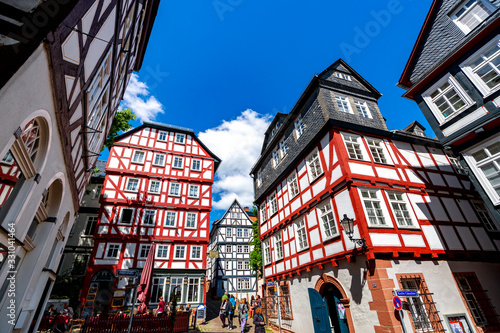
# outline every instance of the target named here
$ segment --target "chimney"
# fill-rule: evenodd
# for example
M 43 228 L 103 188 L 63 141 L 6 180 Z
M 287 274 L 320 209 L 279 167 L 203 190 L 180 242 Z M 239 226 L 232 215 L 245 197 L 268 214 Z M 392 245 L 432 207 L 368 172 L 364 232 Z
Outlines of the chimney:
M 249 212 L 249 207 L 244 207 L 245 212 Z

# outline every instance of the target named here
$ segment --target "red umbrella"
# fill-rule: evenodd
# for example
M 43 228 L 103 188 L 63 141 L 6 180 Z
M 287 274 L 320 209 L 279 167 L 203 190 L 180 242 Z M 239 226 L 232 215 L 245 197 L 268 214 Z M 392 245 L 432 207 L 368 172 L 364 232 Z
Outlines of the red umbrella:
M 151 288 L 154 265 L 155 249 L 155 243 L 152 243 L 150 247 L 146 261 L 142 271 L 140 282 L 138 288 L 138 295 L 137 297 L 139 301 L 144 304 L 141 308 L 146 309 L 150 299 L 150 292 Z

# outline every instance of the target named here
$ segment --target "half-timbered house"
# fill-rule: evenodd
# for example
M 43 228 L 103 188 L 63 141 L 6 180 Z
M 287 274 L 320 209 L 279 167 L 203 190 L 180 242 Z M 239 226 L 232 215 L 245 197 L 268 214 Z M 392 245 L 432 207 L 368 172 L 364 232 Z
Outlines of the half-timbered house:
M 447 154 L 438 141 L 422 136 L 422 127 L 414 123 L 404 131 L 388 131 L 377 102 L 381 94 L 341 59 L 312 80 L 289 114 L 279 114 L 266 132 L 262 153 L 252 170 L 255 188 L 255 203 L 259 206 L 266 295 L 280 295 L 280 309 L 283 328 L 295 332 L 401 332 L 403 322 L 408 332 L 446 332 L 454 325 L 469 326 L 468 330 L 498 329 L 497 310 L 499 306 L 497 278 L 500 241 L 497 236 L 497 228 L 467 176 L 456 171 L 453 157 Z M 418 291 L 417 297 L 403 298 L 404 317 L 402 321 L 396 315 L 392 300 L 395 289 Z M 277 315 L 278 308 L 271 302 L 266 305 L 271 319 Z
M 106 168 L 106 175 L 102 191 L 101 204 L 94 241 L 94 246 L 82 293 L 85 306 L 84 312 L 87 316 L 94 311 L 109 310 L 113 307 L 123 308 L 131 305 L 132 291 L 129 287 L 129 279 L 114 279 L 118 269 L 143 269 L 152 242 L 156 249 L 150 304 L 157 304 L 160 295 L 169 300 L 174 294 L 179 304 L 191 303 L 194 307 L 205 302 L 205 289 L 207 256 L 212 198 L 212 187 L 214 176 L 220 161 L 196 136 L 192 130 L 153 122 L 146 123 L 119 136 L 111 149 Z
M 457 163 L 469 176 L 500 229 L 500 136 L 498 132 L 500 121 L 500 2 L 496 0 L 434 0 L 398 84 L 402 88 L 406 90 L 403 96 L 416 102 L 442 144 L 450 149 L 457 157 Z
M 60 258 L 104 140 L 132 72 L 140 68 L 160 0 L 132 1 L 89 0 L 73 1 L 10 1 L 0 0 L 0 108 L 2 116 L 0 126 L 0 299 L 0 332 L 36 332 L 47 299 L 51 292 Z
M 207 271 L 207 279 L 210 283 L 213 295 L 219 297 L 223 296 L 225 292 L 231 294 L 238 295 L 238 298 L 256 296 L 257 292 L 257 279 L 249 264 L 250 258 L 250 253 L 253 249 L 253 246 L 249 244 L 253 238 L 253 231 L 252 224 L 254 217 L 252 213 L 248 211 L 248 207 L 242 208 L 236 199 L 225 213 L 222 218 L 214 222 L 210 233 L 209 252 Z

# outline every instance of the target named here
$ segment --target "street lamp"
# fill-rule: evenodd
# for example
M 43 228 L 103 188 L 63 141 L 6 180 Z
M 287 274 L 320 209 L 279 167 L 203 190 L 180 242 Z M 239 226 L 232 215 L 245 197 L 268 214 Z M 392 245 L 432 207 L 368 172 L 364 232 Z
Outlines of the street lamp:
M 367 246 L 364 238 L 357 239 L 353 238 L 354 228 L 354 219 L 348 218 L 346 213 L 340 222 L 340 223 L 346 234 L 349 238 L 350 240 L 356 244 L 361 246 L 363 250 L 367 250 Z

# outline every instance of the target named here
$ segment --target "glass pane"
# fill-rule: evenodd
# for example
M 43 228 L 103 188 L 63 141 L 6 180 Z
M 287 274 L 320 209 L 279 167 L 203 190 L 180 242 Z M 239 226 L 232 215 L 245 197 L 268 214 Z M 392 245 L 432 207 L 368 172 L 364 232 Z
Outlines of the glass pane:
M 492 156 L 500 152 L 500 142 L 496 142 L 486 147 Z
M 473 158 L 477 161 L 475 162 L 480 162 L 482 160 L 486 159 L 488 156 L 484 150 L 481 150 L 477 152 L 472 154 Z

